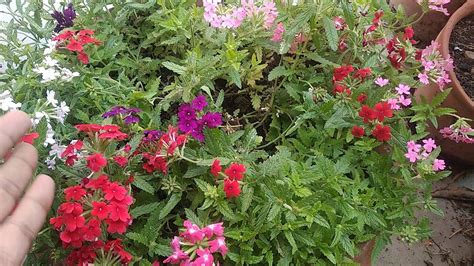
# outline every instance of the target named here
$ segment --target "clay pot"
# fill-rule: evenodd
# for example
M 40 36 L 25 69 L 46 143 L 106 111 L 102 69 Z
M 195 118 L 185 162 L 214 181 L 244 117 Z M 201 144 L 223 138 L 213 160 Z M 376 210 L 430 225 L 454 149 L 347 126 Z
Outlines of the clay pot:
M 449 76 L 452 81 L 451 86 L 452 90 L 442 105 L 456 110 L 459 116 L 468 118 L 474 120 L 474 103 L 463 89 L 454 71 L 450 71 Z M 441 146 L 444 155 L 448 157 L 467 164 L 474 165 L 474 144 L 456 143 L 450 140 L 442 138 L 437 129 L 431 127 L 430 131 L 432 135 Z M 455 26 L 460 20 L 474 12 L 474 0 L 467 0 L 467 2 L 452 15 L 449 20 L 436 39 L 440 46 L 440 52 L 445 59 L 449 56 L 449 43 L 451 34 Z M 427 100 L 431 100 L 439 91 L 437 84 L 430 84 L 415 91 L 415 96 L 419 99 L 422 94 Z M 438 129 L 451 125 L 456 119 L 452 117 L 445 116 L 438 119 Z M 471 126 L 474 127 L 474 122 L 471 120 Z
M 416 24 L 412 25 L 415 33 L 415 39 L 420 40 L 420 46 L 423 47 L 430 44 L 432 40 L 434 40 L 447 22 L 449 17 L 440 12 L 434 11 L 430 11 Z M 416 15 L 416 19 L 420 16 L 422 12 L 421 7 L 416 0 L 390 0 L 391 6 L 396 7 L 400 5 L 404 7 L 405 13 L 409 16 Z M 467 1 L 465 0 L 452 0 L 446 6 L 450 14 L 452 14 Z

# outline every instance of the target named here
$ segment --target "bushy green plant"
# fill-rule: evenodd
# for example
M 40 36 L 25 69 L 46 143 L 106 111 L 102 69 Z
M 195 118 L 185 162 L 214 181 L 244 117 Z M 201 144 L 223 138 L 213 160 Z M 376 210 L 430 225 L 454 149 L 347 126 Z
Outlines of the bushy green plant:
M 59 193 L 50 217 L 61 217 L 63 201 L 81 201 L 85 210 L 107 193 L 87 188 L 87 196 L 74 200 L 62 190 L 76 186 L 86 190 L 87 184 L 105 174 L 111 181 L 125 187 L 134 200 L 130 208 L 127 233 L 104 230 L 98 237 L 102 240 L 121 239 L 120 249 L 132 253 L 131 264 L 147 265 L 170 256 L 173 251 L 169 244 L 186 219 L 199 227 L 222 222 L 228 252 L 214 257 L 225 265 L 351 265 L 361 243 L 375 240 L 373 261 L 394 234 L 412 242 L 429 236 L 429 223 L 425 218 L 415 218 L 415 211 L 424 210 L 442 214 L 430 194 L 432 182 L 448 175 L 443 161 L 437 158 L 441 150 L 428 137 L 427 126 L 443 115 L 453 115 L 454 110 L 439 107 L 450 90 L 445 88 L 431 103 L 411 96 L 414 90 L 424 89 L 419 75 L 424 73 L 431 82 L 444 83 L 436 78 L 446 73 L 445 67 L 423 72 L 427 56 L 414 46 L 409 21 L 401 9 L 394 10 L 384 1 L 371 0 L 347 1 L 318 0 L 310 1 L 276 1 L 276 21 L 269 17 L 270 1 L 256 3 L 260 11 L 246 12 L 244 17 L 231 17 L 232 11 L 240 12 L 238 3 L 221 4 L 215 14 L 210 1 L 204 1 L 204 8 L 189 0 L 100 1 L 72 1 L 76 16 L 71 26 L 56 34 L 57 23 L 51 16 L 53 4 L 40 1 L 19 1 L 2 5 L 16 16 L 1 29 L 0 55 L 8 67 L 0 79 L 4 98 L 22 104 L 21 109 L 32 114 L 40 137 L 36 144 L 46 162 L 39 168 L 54 177 Z M 47 226 L 40 234 L 27 261 L 32 264 L 60 263 L 67 257 L 76 264 L 71 252 L 80 249 L 54 231 L 69 231 L 59 226 Z M 183 119 L 178 113 L 197 96 L 207 98 L 206 112 L 223 115 L 221 126 L 209 126 L 184 132 Z M 131 260 L 111 246 L 100 246 L 94 256 L 99 265 L 110 265 Z M 187 138 L 170 152 L 161 150 L 170 143 L 143 130 L 161 130 L 164 135 Z M 228 183 L 235 180 L 226 172 L 216 170 L 220 164 L 224 169 L 233 164 L 244 165 L 245 176 L 231 187 Z M 117 125 L 126 136 L 104 136 L 106 129 L 84 129 L 84 124 Z M 138 107 L 142 112 L 122 111 L 101 117 L 114 106 Z M 230 24 L 209 21 L 226 15 Z M 450 67 L 438 54 L 432 61 Z M 83 247 L 91 247 L 90 240 L 82 240 Z M 168 126 L 178 125 L 182 132 L 172 134 L 176 129 Z M 74 40 L 81 41 L 81 48 L 73 47 Z M 128 123 L 128 115 L 141 121 Z M 98 158 L 94 154 L 104 155 L 105 164 Z M 92 219 L 86 210 L 81 216 Z M 80 146 L 73 139 L 83 141 Z

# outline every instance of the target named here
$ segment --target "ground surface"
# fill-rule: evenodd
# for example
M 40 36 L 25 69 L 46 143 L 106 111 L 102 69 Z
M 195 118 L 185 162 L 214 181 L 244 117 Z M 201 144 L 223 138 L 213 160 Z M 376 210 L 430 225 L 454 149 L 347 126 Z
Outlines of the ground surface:
M 395 238 L 392 239 L 392 244 L 387 247 L 381 255 L 377 264 L 381 266 L 389 265 L 418 266 L 442 266 L 440 265 L 470 266 L 474 265 L 474 202 L 452 200 L 438 198 L 438 206 L 443 209 L 445 216 L 441 217 L 430 213 L 431 227 L 433 231 L 431 238 L 421 243 L 409 245 Z M 434 186 L 434 190 L 437 190 L 452 186 L 467 188 L 474 190 L 474 170 L 469 170 L 454 182 L 451 177 L 438 183 Z

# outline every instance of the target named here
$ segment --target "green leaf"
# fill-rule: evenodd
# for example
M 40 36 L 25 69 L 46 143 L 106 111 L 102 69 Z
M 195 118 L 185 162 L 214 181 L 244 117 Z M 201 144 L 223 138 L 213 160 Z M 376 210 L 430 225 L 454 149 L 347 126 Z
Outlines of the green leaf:
M 292 254 L 295 254 L 298 249 L 297 245 L 294 238 L 293 237 L 292 233 L 289 231 L 284 231 L 284 234 L 285 236 L 292 248 Z
M 197 215 L 191 210 L 187 208 L 185 208 L 185 212 L 187 219 L 188 219 L 199 226 L 203 226 L 203 224 Z
M 202 192 L 207 192 L 209 186 L 211 186 L 211 185 L 204 181 L 200 179 L 194 179 L 194 180 L 198 187 Z
M 134 232 L 130 232 L 126 234 L 126 236 L 127 238 L 132 240 L 136 242 L 144 245 L 148 245 L 148 241 L 146 237 L 145 237 L 141 234 Z
M 323 26 L 325 30 L 327 40 L 330 47 L 333 51 L 337 51 L 338 47 L 339 38 L 334 24 L 332 20 L 325 16 L 323 18 Z
M 314 223 L 315 222 L 320 225 L 329 229 L 330 229 L 330 226 L 326 219 L 324 218 L 320 215 L 315 215 L 314 219 Z
M 372 265 L 376 265 L 377 263 L 378 256 L 380 255 L 384 248 L 389 242 L 390 244 L 390 239 L 386 236 L 385 235 L 381 235 L 375 239 L 375 243 L 372 254 L 371 255 L 371 259 Z
M 186 71 L 186 67 L 182 66 L 179 65 L 172 62 L 166 61 L 162 63 L 163 66 L 172 71 L 176 73 L 181 75 L 185 73 Z
M 438 106 L 444 101 L 451 91 L 451 88 L 449 88 L 447 89 L 442 91 L 436 94 L 436 95 L 431 102 L 431 106 L 436 107 Z
M 354 257 L 356 252 L 355 247 L 353 243 L 349 238 L 347 235 L 343 235 L 341 239 L 342 246 L 347 253 L 352 257 Z
M 322 66 L 325 66 L 338 67 L 339 65 L 324 58 L 315 52 L 311 52 L 313 53 L 308 53 L 304 54 L 305 56 L 314 61 L 321 63 Z
M 255 94 L 254 93 L 251 97 L 252 107 L 256 110 L 258 110 L 260 108 L 261 104 L 261 99 L 259 95 Z
M 150 213 L 154 211 L 160 204 L 161 203 L 155 202 L 149 204 L 138 206 L 134 208 L 130 211 L 131 216 L 135 219 L 143 215 L 149 214 Z
M 327 245 L 325 246 L 320 246 L 320 250 L 324 255 L 325 256 L 329 259 L 329 261 L 335 265 L 336 265 L 336 259 L 334 255 L 331 251 L 327 246 Z M 373 265 L 375 265 L 374 263 Z
M 144 137 L 140 134 L 136 134 L 136 135 L 132 137 L 132 139 L 127 143 L 129 144 L 131 148 L 130 153 L 131 155 L 134 152 L 141 142 L 143 138 Z
M 340 227 L 337 227 L 335 228 L 334 237 L 332 241 L 330 246 L 333 247 L 340 242 L 341 236 L 342 238 L 342 233 L 341 229 L 338 228 Z M 340 226 L 339 224 L 338 226 Z
M 182 194 L 180 193 L 176 194 L 172 194 L 172 195 L 166 204 L 162 209 L 159 216 L 159 219 L 162 219 L 166 217 L 173 209 L 179 202 L 181 200 Z
M 267 219 L 267 221 L 272 222 L 280 213 L 281 209 L 280 205 L 276 204 L 273 204 L 272 207 L 269 212 Z
M 153 186 L 146 181 L 141 177 L 140 176 L 136 176 L 134 179 L 134 181 L 132 184 L 136 187 L 142 190 L 151 194 L 154 194 L 155 190 Z
M 243 187 L 241 201 L 241 209 L 242 213 L 245 213 L 247 211 L 251 204 L 253 199 L 254 189 L 248 185 Z
M 277 66 L 269 73 L 268 78 L 269 81 L 272 81 L 280 77 L 285 76 L 289 76 L 295 72 L 293 71 L 288 70 L 284 67 L 286 66 Z
M 231 80 L 238 88 L 242 88 L 241 77 L 239 72 L 235 68 L 231 67 L 229 68 L 228 69 L 228 73 Z
M 229 206 L 227 202 L 227 201 L 222 200 L 218 202 L 217 203 L 217 210 L 228 219 L 231 221 L 235 220 L 235 215 L 231 208 Z

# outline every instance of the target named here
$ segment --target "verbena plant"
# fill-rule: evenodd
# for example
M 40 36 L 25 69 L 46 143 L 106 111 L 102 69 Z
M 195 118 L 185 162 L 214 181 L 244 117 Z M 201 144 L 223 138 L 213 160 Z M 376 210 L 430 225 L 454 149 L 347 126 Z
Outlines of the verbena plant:
M 43 160 L 38 170 L 49 174 L 56 180 L 57 192 L 49 225 L 40 233 L 27 260 L 27 264 L 85 263 L 155 265 L 160 262 L 189 265 L 211 265 L 219 262 L 225 265 L 352 265 L 360 244 L 374 240 L 373 262 L 394 234 L 410 243 L 429 236 L 429 221 L 422 216 L 426 210 L 443 215 L 430 195 L 431 183 L 449 175 L 444 161 L 437 158 L 441 150 L 427 134 L 427 125 L 437 126 L 436 117 L 454 115 L 454 110 L 439 106 L 449 93 L 447 73 L 453 63 L 441 57 L 434 44 L 422 51 L 416 48 L 409 21 L 401 9 L 394 10 L 384 1 L 369 0 L 347 1 L 320 0 L 306 1 L 251 1 L 233 2 L 164 0 L 136 1 L 74 1 L 60 4 L 18 0 L 4 3 L 2 10 L 13 15 L 11 22 L 2 24 L 0 54 L 8 69 L 0 77 L 1 86 L 0 105 L 2 110 L 20 109 L 31 114 L 35 128 L 24 140 L 36 144 Z M 442 90 L 431 102 L 413 98 L 412 93 L 430 82 L 437 82 Z M 451 128 L 468 141 L 472 132 L 463 118 Z M 434 7 L 423 2 L 424 11 Z

